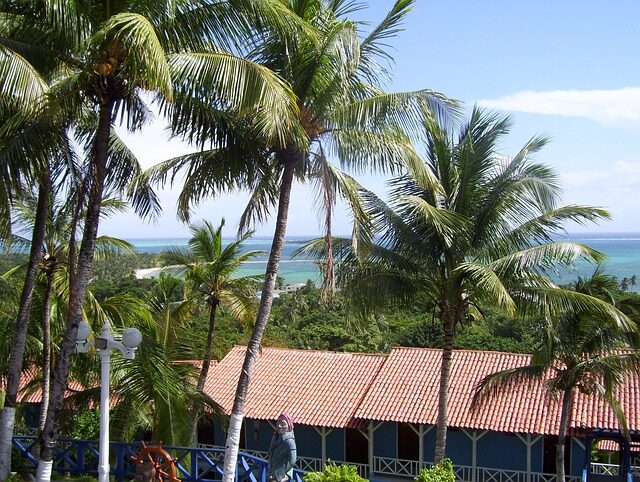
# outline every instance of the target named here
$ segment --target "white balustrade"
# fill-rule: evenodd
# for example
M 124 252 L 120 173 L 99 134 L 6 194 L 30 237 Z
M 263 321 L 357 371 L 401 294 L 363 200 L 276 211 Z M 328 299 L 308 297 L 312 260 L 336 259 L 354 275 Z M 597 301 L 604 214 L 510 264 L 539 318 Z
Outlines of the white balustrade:
M 455 465 L 454 469 L 457 481 L 464 482 L 555 482 L 555 474 L 550 474 L 534 472 L 528 474 L 526 471 L 520 471 L 459 465 Z M 414 477 L 419 473 L 420 469 L 429 467 L 433 464 L 426 462 L 421 463 L 414 460 L 405 460 L 390 458 L 374 457 L 374 473 L 386 476 L 407 477 Z M 580 476 L 567 476 L 567 482 L 580 482 Z

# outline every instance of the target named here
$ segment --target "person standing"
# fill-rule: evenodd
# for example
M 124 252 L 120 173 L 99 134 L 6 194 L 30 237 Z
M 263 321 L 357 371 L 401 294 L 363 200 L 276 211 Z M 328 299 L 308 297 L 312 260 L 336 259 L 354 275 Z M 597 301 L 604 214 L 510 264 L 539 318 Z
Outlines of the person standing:
M 284 411 L 278 418 L 276 424 L 276 430 L 272 438 L 268 452 L 269 474 L 269 480 L 277 482 L 289 482 L 293 477 L 293 470 L 297 457 L 297 452 L 295 439 L 293 429 L 294 426 L 292 417 Z

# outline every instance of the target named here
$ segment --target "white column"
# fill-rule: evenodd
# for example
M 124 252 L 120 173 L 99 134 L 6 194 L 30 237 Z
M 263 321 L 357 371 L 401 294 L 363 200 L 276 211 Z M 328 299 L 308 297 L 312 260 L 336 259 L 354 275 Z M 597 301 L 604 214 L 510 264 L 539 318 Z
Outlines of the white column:
M 328 429 L 325 427 L 318 428 L 314 427 L 316 431 L 320 434 L 321 438 L 321 451 L 322 467 L 323 470 L 325 466 L 327 459 L 327 453 L 326 440 L 329 433 L 331 433 L 332 429 Z
M 472 482 L 475 482 L 477 479 L 477 473 L 478 469 L 477 464 L 477 442 L 488 432 L 482 431 L 479 435 L 477 431 L 471 431 L 463 430 L 464 434 L 468 436 L 472 443 Z
M 375 449 L 374 445 L 375 435 L 375 431 L 383 425 L 383 422 L 378 422 L 376 425 L 373 421 L 369 421 L 368 428 L 369 466 L 369 479 L 371 479 L 372 475 L 375 471 Z
M 109 403 L 110 375 L 110 366 L 111 348 L 100 350 L 101 365 L 100 416 L 99 464 L 98 467 L 98 482 L 109 482 L 109 474 L 110 470 L 109 461 Z M 108 339 L 110 335 L 105 325 L 102 337 Z
M 541 436 L 534 437 L 533 438 L 531 434 L 527 433 L 525 438 L 520 434 L 516 434 L 520 440 L 524 443 L 527 448 L 527 457 L 526 455 L 527 463 L 527 476 L 526 481 L 531 482 L 532 474 L 532 448 L 535 443 L 540 440 Z
M 368 452 L 369 476 L 370 479 L 373 473 L 374 467 L 374 445 L 373 441 L 374 433 L 375 429 L 373 423 L 373 421 L 369 421 L 367 428 Z

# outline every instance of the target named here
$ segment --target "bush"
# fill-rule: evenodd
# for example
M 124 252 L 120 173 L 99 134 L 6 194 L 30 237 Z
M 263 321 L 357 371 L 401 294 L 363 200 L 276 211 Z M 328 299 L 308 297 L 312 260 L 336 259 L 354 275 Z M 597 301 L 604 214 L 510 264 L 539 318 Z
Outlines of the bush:
M 330 462 L 325 467 L 323 472 L 311 472 L 304 475 L 305 482 L 368 482 L 358 474 L 357 467 L 350 465 L 341 465 L 339 466 Z
M 415 478 L 415 482 L 455 482 L 455 475 L 453 465 L 450 459 L 446 458 L 439 463 L 434 465 L 429 469 L 422 469 L 419 474 Z

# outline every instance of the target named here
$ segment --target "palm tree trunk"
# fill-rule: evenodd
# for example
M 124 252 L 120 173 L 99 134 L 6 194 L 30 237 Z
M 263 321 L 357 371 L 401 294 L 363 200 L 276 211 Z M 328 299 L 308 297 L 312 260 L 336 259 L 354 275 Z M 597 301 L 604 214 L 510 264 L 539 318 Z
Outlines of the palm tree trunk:
M 209 325 L 205 350 L 205 354 L 198 381 L 197 386 L 198 391 L 202 391 L 204 387 L 207 377 L 213 355 L 213 343 L 215 331 L 216 315 L 218 304 L 217 302 L 210 304 Z M 203 409 L 199 407 L 194 415 L 193 423 L 191 429 L 191 442 L 197 444 L 197 436 L 198 422 Z
M 322 297 L 322 301 L 325 303 L 334 298 L 336 290 L 332 234 L 332 208 L 331 199 L 329 199 L 329 193 L 325 191 L 324 195 L 325 215 L 325 253 L 326 263 L 323 286 Z
M 57 419 L 63 404 L 71 358 L 75 351 L 75 343 L 79 323 L 82 319 L 82 310 L 87 286 L 90 280 L 92 264 L 95 251 L 95 243 L 98 229 L 108 154 L 108 149 L 114 102 L 109 98 L 100 108 L 93 163 L 92 164 L 92 176 L 83 235 L 74 278 L 74 289 L 70 291 L 68 311 L 65 332 L 51 389 L 50 402 L 44 429 L 40 435 L 40 456 L 36 478 L 37 482 L 46 482 L 50 480 L 53 461 L 53 451 L 56 441 L 56 433 Z
M 336 289 L 335 282 L 335 277 L 332 234 L 332 219 L 333 211 L 334 193 L 331 187 L 331 183 L 327 175 L 326 170 L 323 170 L 322 194 L 323 198 L 323 206 L 325 217 L 325 257 L 326 261 L 323 284 L 322 297 L 322 301 L 325 303 L 334 298 Z
M 244 413 L 244 405 L 249 386 L 251 375 L 260 347 L 261 341 L 271 309 L 274 289 L 285 238 L 287 224 L 291 190 L 293 182 L 294 169 L 296 162 L 303 154 L 294 150 L 287 150 L 279 153 L 279 158 L 283 164 L 284 168 L 280 189 L 277 220 L 271 249 L 266 270 L 261 299 L 254 328 L 246 350 L 245 357 L 236 392 L 232 412 L 230 418 L 225 450 L 223 482 L 234 482 L 235 476 L 241 429 Z
M 0 480 L 6 480 L 11 470 L 11 448 L 15 419 L 15 409 L 23 361 L 33 291 L 35 286 L 39 263 L 42 255 L 49 204 L 51 185 L 51 179 L 47 171 L 39 187 L 37 210 L 32 236 L 30 253 L 25 280 L 22 291 L 16 323 L 16 328 L 9 360 L 6 394 L 3 409 L 0 418 Z
M 436 442 L 434 460 L 435 464 L 439 462 L 445 457 L 447 433 L 448 415 L 448 392 L 452 357 L 453 353 L 454 325 L 455 322 L 452 314 L 446 310 L 443 314 L 443 330 L 444 334 L 443 343 L 439 391 L 438 414 L 436 426 Z
M 563 393 L 561 415 L 558 436 L 558 444 L 556 450 L 556 482 L 565 482 L 565 445 L 567 432 L 571 417 L 573 401 L 573 390 L 570 388 L 566 388 Z
M 42 371 L 43 375 L 42 388 L 42 396 L 39 419 L 39 428 L 41 432 L 44 428 L 49 402 L 51 364 L 51 304 L 53 276 L 53 272 L 47 274 L 47 282 L 43 305 L 43 317 L 42 321 L 43 329 L 43 362 Z

